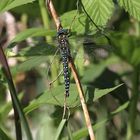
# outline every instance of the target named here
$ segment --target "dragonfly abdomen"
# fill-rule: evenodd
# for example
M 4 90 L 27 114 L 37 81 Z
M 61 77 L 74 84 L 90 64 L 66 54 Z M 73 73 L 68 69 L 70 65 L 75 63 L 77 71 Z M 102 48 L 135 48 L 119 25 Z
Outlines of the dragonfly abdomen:
M 58 32 L 58 39 L 60 51 L 62 57 L 63 67 L 63 71 L 65 86 L 65 94 L 67 98 L 69 95 L 70 81 L 69 71 L 68 64 L 70 53 L 70 51 L 68 47 L 69 43 L 68 45 L 67 34 L 68 34 L 66 30 L 60 29 Z
M 70 82 L 69 73 L 68 62 L 68 58 L 66 50 L 62 50 L 64 51 L 60 50 L 63 52 L 61 52 L 62 56 L 63 68 L 63 72 L 65 84 L 65 92 L 67 93 L 65 93 L 67 97 L 69 96 L 69 92 Z

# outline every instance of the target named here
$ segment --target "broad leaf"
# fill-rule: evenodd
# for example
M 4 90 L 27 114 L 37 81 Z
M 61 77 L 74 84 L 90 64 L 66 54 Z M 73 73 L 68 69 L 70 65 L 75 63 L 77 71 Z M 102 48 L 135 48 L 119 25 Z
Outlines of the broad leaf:
M 82 82 L 85 83 L 91 82 L 95 80 L 97 78 L 103 73 L 107 66 L 117 63 L 118 63 L 118 59 L 111 57 L 111 58 L 101 62 L 102 63 L 97 64 L 93 64 L 86 68 L 85 72 L 84 70 L 84 75 L 82 79 Z
M 25 4 L 34 2 L 36 0 L 0 0 L 0 13 L 3 12 L 7 11 L 11 9 Z
M 46 44 L 44 43 L 43 45 L 33 46 L 27 46 L 27 47 L 22 49 L 17 53 L 15 57 L 24 57 L 39 56 L 46 56 L 53 55 L 53 57 L 58 48 L 51 46 L 53 45 Z M 13 58 L 13 53 L 12 56 Z
M 121 5 L 130 15 L 134 17 L 138 20 L 140 21 L 140 1 L 138 0 L 119 0 L 120 7 Z
M 40 107 L 41 105 L 48 104 L 63 106 L 64 104 L 64 85 L 60 85 L 62 86 L 55 87 L 52 89 L 50 89 L 44 92 L 38 97 L 34 100 L 24 109 L 25 113 L 28 113 Z M 78 94 L 76 87 L 76 85 L 75 84 L 71 84 L 70 89 L 70 96 L 68 97 L 66 103 L 67 101 L 67 106 L 70 106 L 68 107 L 73 108 L 77 106 L 80 106 L 80 102 Z M 107 94 L 116 89 L 120 86 L 121 86 L 120 84 L 119 86 L 115 86 L 117 87 L 101 90 L 95 91 L 95 96 L 94 101 L 98 99 Z M 87 101 L 89 97 L 88 96 L 87 92 L 86 91 L 86 86 L 83 86 L 84 92 L 85 93 L 86 101 Z
M 125 103 L 117 108 L 117 109 L 110 113 L 110 115 L 106 118 L 105 118 L 99 122 L 98 122 L 94 125 L 93 126 L 94 131 L 98 129 L 104 125 L 110 120 L 114 117 L 112 116 L 114 116 L 127 108 L 129 104 L 129 102 L 127 102 Z M 83 128 L 73 133 L 73 138 L 74 140 L 78 140 L 83 138 L 87 136 L 88 136 L 88 132 L 87 128 Z M 68 140 L 68 137 L 64 137 L 66 138 L 63 138 L 63 140 Z
M 42 93 L 39 97 L 34 100 L 24 109 L 25 113 L 28 113 L 36 109 L 42 105 L 45 104 L 49 104 L 61 106 L 63 107 L 64 103 L 64 85 L 60 85 L 62 86 L 58 86 L 50 89 Z M 80 102 L 77 89 L 76 90 L 76 86 L 75 84 L 71 84 L 70 89 L 70 96 L 68 97 L 66 103 L 67 101 L 67 106 L 69 106 L 71 108 L 75 107 L 80 105 Z M 86 88 L 87 87 L 83 87 L 84 91 L 85 94 Z
M 85 9 L 92 19 L 98 26 L 102 26 L 106 25 L 106 24 L 108 20 L 109 19 L 110 19 L 114 9 L 114 5 L 112 0 L 82 0 L 82 2 L 84 6 Z
M 106 67 L 105 63 L 102 63 L 102 65 L 98 65 L 94 64 L 95 65 L 90 65 L 86 71 L 85 69 L 84 75 L 82 79 L 82 82 L 86 83 L 94 81 L 98 76 L 100 76 L 105 69 Z
M 93 102 L 94 101 L 109 93 L 113 91 L 123 85 L 121 84 L 112 88 L 104 89 L 95 89 L 94 96 Z
M 39 66 L 41 64 L 46 61 L 47 61 L 47 56 L 33 56 L 35 57 L 31 57 L 25 61 L 18 65 L 12 68 L 12 73 L 16 73 L 19 72 L 17 73 L 21 72 L 28 71 L 34 68 L 35 67 Z
M 16 37 L 10 42 L 9 47 L 13 47 L 18 43 L 28 38 L 28 37 L 32 37 L 45 36 L 54 36 L 56 32 L 53 30 L 49 30 L 42 28 L 30 28 L 32 29 L 28 29 L 16 35 Z
M 91 31 L 95 33 L 96 27 L 95 28 L 92 23 L 92 26 L 88 26 L 88 29 L 87 27 L 86 29 L 87 25 L 85 24 L 89 24 L 89 20 L 87 19 L 87 15 L 86 17 L 82 12 L 82 14 L 78 14 L 77 11 L 78 10 L 74 10 L 69 12 L 64 13 L 61 17 L 62 24 L 64 28 L 72 29 L 71 30 L 72 34 L 80 35 L 82 34 L 86 34 L 84 33 L 88 34 L 88 32 L 92 32 Z

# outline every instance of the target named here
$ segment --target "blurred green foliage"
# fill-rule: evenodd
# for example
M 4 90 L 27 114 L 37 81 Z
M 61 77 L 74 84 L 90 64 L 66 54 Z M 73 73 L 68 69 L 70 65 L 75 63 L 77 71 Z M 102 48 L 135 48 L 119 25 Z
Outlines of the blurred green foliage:
M 72 1 L 64 0 L 54 0 L 53 3 L 60 17 L 63 27 L 68 29 L 71 28 L 71 36 L 69 37 L 70 49 L 81 81 L 83 86 L 87 103 L 97 140 L 117 140 L 128 139 L 126 140 L 139 139 L 139 127 L 134 125 L 139 123 L 140 119 L 137 108 L 139 101 L 139 91 L 140 49 L 140 7 L 139 0 L 113 0 L 70 0 Z M 57 139 L 71 139 L 75 140 L 82 139 L 88 139 L 88 133 L 85 127 L 84 118 L 79 99 L 78 94 L 72 74 L 71 75 L 71 79 L 70 96 L 67 100 L 68 109 L 66 113 L 70 113 L 70 117 L 67 122 L 62 119 L 64 100 L 64 82 L 62 74 L 57 78 L 57 81 L 50 86 L 49 83 L 55 79 L 59 74 L 62 68 L 60 56 L 58 52 L 54 57 L 58 45 L 56 40 L 57 33 L 52 19 L 46 6 L 46 14 L 49 19 L 48 25 L 51 29 L 47 29 L 42 21 L 44 16 L 40 12 L 42 8 L 39 4 L 39 0 L 0 0 L 0 12 L 3 13 L 6 11 L 11 10 L 9 12 L 13 14 L 17 23 L 25 24 L 26 30 L 16 34 L 16 37 L 10 42 L 5 50 L 7 53 L 7 57 L 16 59 L 17 63 L 14 67 L 10 67 L 14 79 L 17 87 L 18 92 L 24 91 L 23 105 L 24 111 L 30 120 L 32 132 L 35 132 L 34 139 L 43 140 L 44 138 Z M 8 131 L 11 133 L 15 130 L 8 125 L 11 125 L 11 120 L 8 115 L 11 109 L 11 103 L 6 101 L 6 94 L 7 88 L 6 84 L 3 80 L 3 76 L 0 68 L 0 103 L 2 107 L 0 110 L 0 139 L 10 139 Z M 22 80 L 17 82 L 16 79 L 21 74 L 25 75 Z M 19 48 L 17 54 L 12 50 L 17 44 Z M 92 43 L 86 46 L 84 44 L 85 41 Z M 46 39 L 47 37 L 52 38 L 47 43 Z M 101 56 L 96 57 L 96 53 L 101 53 Z M 32 44 L 27 41 L 30 37 Z M 22 17 L 26 16 L 26 20 Z

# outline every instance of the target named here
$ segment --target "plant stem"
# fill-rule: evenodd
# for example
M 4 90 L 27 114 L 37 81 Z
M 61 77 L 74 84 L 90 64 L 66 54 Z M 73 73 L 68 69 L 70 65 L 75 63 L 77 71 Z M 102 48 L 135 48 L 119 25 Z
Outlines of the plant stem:
M 132 138 L 135 132 L 135 123 L 137 112 L 137 104 L 139 96 L 139 73 L 140 75 L 139 71 L 139 67 L 134 67 L 134 73 L 132 79 L 133 77 L 132 82 L 133 82 L 132 85 L 132 95 L 130 104 L 129 109 L 129 115 L 127 127 L 127 140 L 132 140 Z M 140 25 L 138 21 L 134 20 L 133 25 L 135 29 L 135 36 L 139 37 L 140 33 Z
M 39 4 L 42 18 L 43 24 L 46 29 L 50 29 L 50 23 L 49 16 L 46 9 L 45 2 L 44 0 L 39 0 Z M 46 41 L 51 41 L 52 40 L 50 36 L 46 36 Z
M 7 81 L 9 88 L 10 92 L 13 105 L 14 110 L 16 114 L 15 119 L 17 119 L 19 121 L 16 125 L 16 127 L 21 127 L 18 125 L 20 125 L 20 121 L 22 122 L 27 138 L 27 140 L 32 140 L 32 135 L 27 121 L 22 109 L 19 99 L 18 99 L 16 90 L 14 84 L 11 73 L 10 68 L 9 68 L 7 60 L 5 55 L 1 46 L 0 47 L 0 63 L 1 63 L 3 67 L 3 71 Z M 22 128 L 18 128 L 20 129 L 18 131 L 16 129 L 16 132 L 19 134 L 15 134 L 18 136 L 16 137 L 21 137 L 21 136 L 20 132 L 17 132 L 20 131 L 22 130 L 20 130 Z M 17 140 L 21 140 L 23 138 L 17 138 Z M 17 116 L 18 115 L 20 116 Z
M 135 68 L 134 73 L 132 79 L 133 77 L 132 82 L 133 82 L 132 85 L 133 83 L 132 87 L 133 85 L 132 90 L 132 95 L 130 104 L 129 109 L 129 115 L 127 127 L 127 140 L 132 140 L 133 134 L 134 136 L 135 128 L 135 123 L 137 112 L 137 105 L 139 94 L 139 69 L 137 68 Z
M 76 85 L 78 90 L 79 95 L 81 104 L 83 110 L 86 123 L 89 134 L 90 140 L 95 140 L 94 132 L 91 124 L 91 119 L 90 118 L 88 109 L 86 103 L 84 96 L 84 94 L 82 86 L 78 76 L 77 70 L 76 69 L 72 58 L 71 57 L 69 64 L 70 67 L 73 74 L 73 76 L 75 80 Z
M 48 13 L 46 9 L 46 5 L 45 0 L 39 0 L 39 4 L 42 18 L 43 24 L 43 25 L 46 29 L 50 29 L 50 22 Z M 58 61 L 57 60 L 53 60 L 53 63 L 56 65 L 51 65 L 50 69 L 51 71 L 51 79 L 54 80 L 57 76 L 58 75 L 58 71 L 57 67 Z M 51 42 L 52 40 L 51 36 L 46 36 L 46 42 Z M 57 80 L 52 84 L 55 86 L 59 85 L 58 84 L 58 81 Z M 50 60 L 52 58 L 51 56 Z

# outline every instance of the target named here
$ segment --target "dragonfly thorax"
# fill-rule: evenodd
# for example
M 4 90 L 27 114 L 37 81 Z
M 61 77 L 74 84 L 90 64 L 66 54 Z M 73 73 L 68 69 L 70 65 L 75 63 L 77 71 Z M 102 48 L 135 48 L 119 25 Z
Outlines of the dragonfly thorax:
M 57 36 L 60 36 L 62 33 L 62 35 L 66 35 L 66 37 L 69 33 L 68 29 L 59 29 L 58 33 L 57 31 Z

